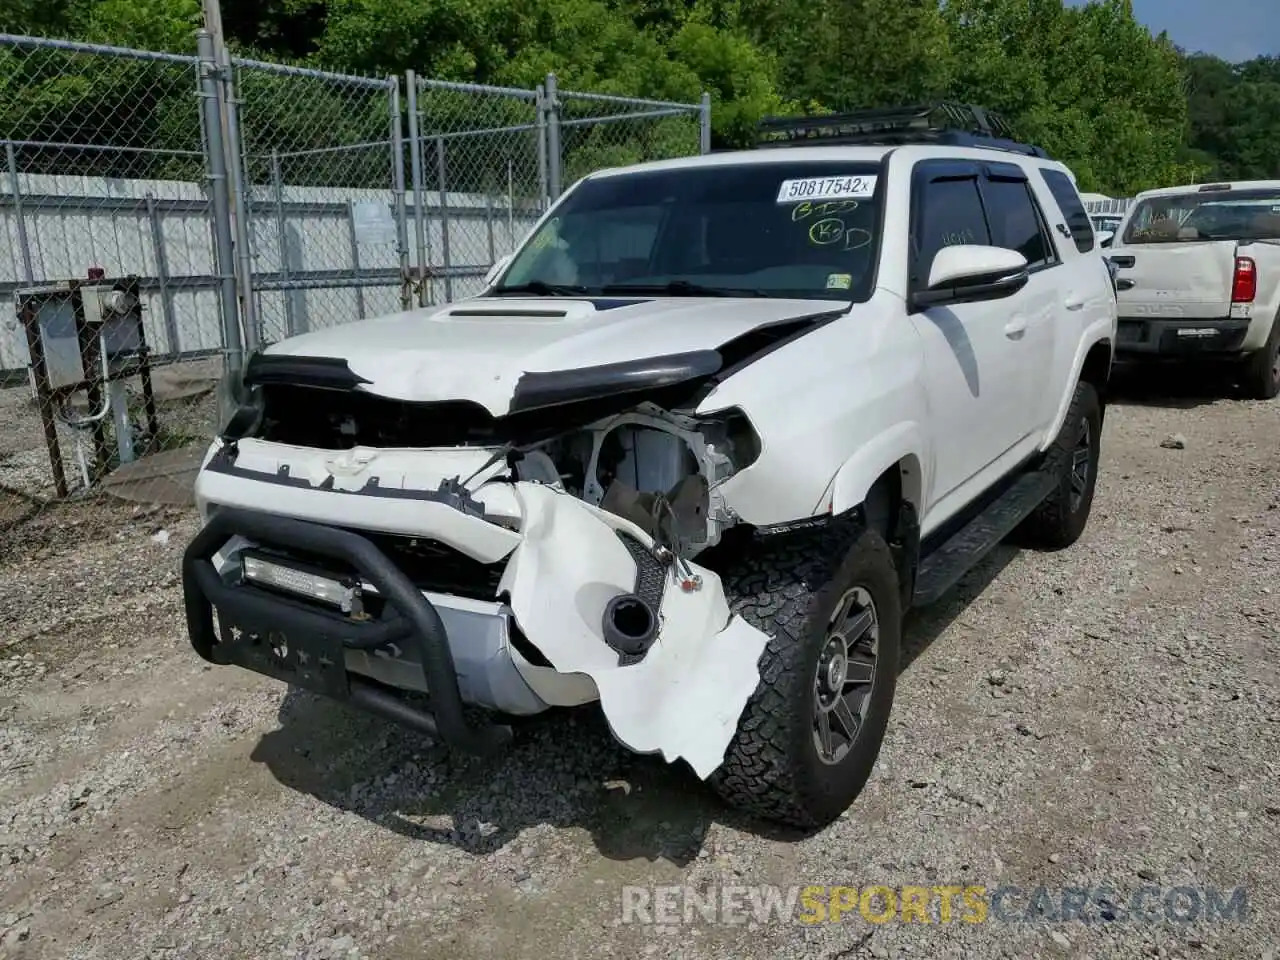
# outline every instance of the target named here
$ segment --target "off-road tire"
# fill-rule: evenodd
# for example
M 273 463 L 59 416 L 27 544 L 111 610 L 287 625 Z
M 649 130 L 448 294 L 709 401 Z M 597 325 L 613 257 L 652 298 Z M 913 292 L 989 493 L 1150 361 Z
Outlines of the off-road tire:
M 1081 380 L 1077 385 L 1064 422 L 1040 469 L 1058 476 L 1060 480 L 1052 492 L 1018 528 L 1013 538 L 1021 545 L 1042 550 L 1058 550 L 1071 546 L 1079 539 L 1087 525 L 1095 492 L 1099 466 L 1103 410 L 1097 391 L 1092 384 Z M 1086 427 L 1088 431 L 1088 474 L 1082 494 L 1078 499 L 1073 498 L 1072 476 L 1075 453 Z
M 820 828 L 839 817 L 860 793 L 876 762 L 893 701 L 898 671 L 902 615 L 898 575 L 884 538 L 857 519 L 836 521 L 829 529 L 787 535 L 768 545 L 755 545 L 720 572 L 732 610 L 771 637 L 759 661 L 761 681 L 748 702 L 722 764 L 710 779 L 712 787 L 728 804 L 756 816 L 800 829 Z M 847 753 L 832 765 L 821 760 L 814 738 L 815 674 L 836 603 L 856 586 L 865 589 L 874 603 L 879 629 L 878 649 L 866 716 Z
M 1271 400 L 1280 394 L 1280 317 L 1276 317 L 1266 344 L 1247 358 L 1243 366 L 1242 387 L 1249 398 L 1261 400 Z

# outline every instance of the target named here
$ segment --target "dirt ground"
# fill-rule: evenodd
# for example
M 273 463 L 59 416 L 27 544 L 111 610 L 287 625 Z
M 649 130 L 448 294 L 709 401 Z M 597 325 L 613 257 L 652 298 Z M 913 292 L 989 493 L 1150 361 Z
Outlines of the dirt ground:
M 728 812 L 687 769 L 625 752 L 591 710 L 536 719 L 506 753 L 484 762 L 451 756 L 429 741 L 231 668 L 207 667 L 185 640 L 177 563 L 194 524 L 189 512 L 98 502 L 51 507 L 0 534 L 0 955 L 18 958 L 581 958 L 1142 957 L 1262 958 L 1280 946 L 1280 404 L 1203 396 L 1160 398 L 1133 384 L 1108 414 L 1099 492 L 1090 528 L 1078 546 L 1056 555 L 1000 550 L 951 596 L 908 621 L 909 657 L 881 761 L 866 790 L 839 823 L 810 837 L 785 834 Z M 983 922 L 871 922 L 857 909 L 837 923 L 804 924 L 793 915 L 732 924 L 733 916 L 624 917 L 625 886 L 707 886 L 804 885 L 1047 888 L 1108 886 L 1125 899 L 1142 887 L 1160 888 L 1155 916 L 1027 921 L 993 908 Z M 1245 893 L 1248 908 L 1226 918 L 1167 904 L 1170 887 Z

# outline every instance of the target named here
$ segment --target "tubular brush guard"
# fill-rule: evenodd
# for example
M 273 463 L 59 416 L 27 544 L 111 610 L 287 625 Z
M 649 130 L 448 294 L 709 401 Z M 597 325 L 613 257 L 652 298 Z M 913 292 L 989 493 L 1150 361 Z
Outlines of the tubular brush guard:
M 433 605 L 389 559 L 368 540 L 354 533 L 308 522 L 234 508 L 219 508 L 187 547 L 183 559 L 183 589 L 190 643 L 202 659 L 220 665 L 233 664 L 302 686 L 419 731 L 439 736 L 452 747 L 479 755 L 492 752 L 510 740 L 511 728 L 499 725 L 470 727 L 465 720 L 455 667 L 442 620 Z M 375 587 L 395 616 L 362 623 L 243 583 L 229 583 L 218 572 L 211 561 L 221 546 L 236 533 L 249 540 L 347 562 Z M 344 649 L 374 650 L 398 643 L 418 653 L 433 710 L 429 713 L 410 704 L 388 688 L 346 672 Z M 222 640 L 217 637 L 213 621 L 215 607 L 225 631 Z M 287 662 L 291 643 L 299 665 L 317 661 L 305 669 Z M 254 635 L 242 641 L 239 625 L 247 625 Z M 228 632 L 226 622 L 237 624 Z

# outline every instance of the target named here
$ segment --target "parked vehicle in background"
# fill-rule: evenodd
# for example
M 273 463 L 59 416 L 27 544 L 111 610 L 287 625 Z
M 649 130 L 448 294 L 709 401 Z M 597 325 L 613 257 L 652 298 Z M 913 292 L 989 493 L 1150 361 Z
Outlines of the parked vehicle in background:
M 1242 385 L 1250 396 L 1267 400 L 1280 394 L 1280 194 L 1280 180 L 1178 186 L 1143 192 L 1130 208 L 1107 255 L 1116 268 L 1119 309 L 1118 358 L 1140 361 L 1176 359 L 1225 360 L 1238 365 Z
M 1123 220 L 1123 214 L 1097 214 L 1089 216 L 1098 239 L 1099 246 L 1104 247 L 1110 246 L 1115 234 Z

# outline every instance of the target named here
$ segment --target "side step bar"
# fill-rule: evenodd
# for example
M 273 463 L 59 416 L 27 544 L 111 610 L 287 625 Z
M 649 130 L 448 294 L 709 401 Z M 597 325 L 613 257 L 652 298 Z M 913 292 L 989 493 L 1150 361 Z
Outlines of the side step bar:
M 911 606 L 926 606 L 938 600 L 1038 507 L 1060 481 L 1059 477 L 1033 469 L 1022 476 L 984 510 L 923 560 L 918 570 Z

